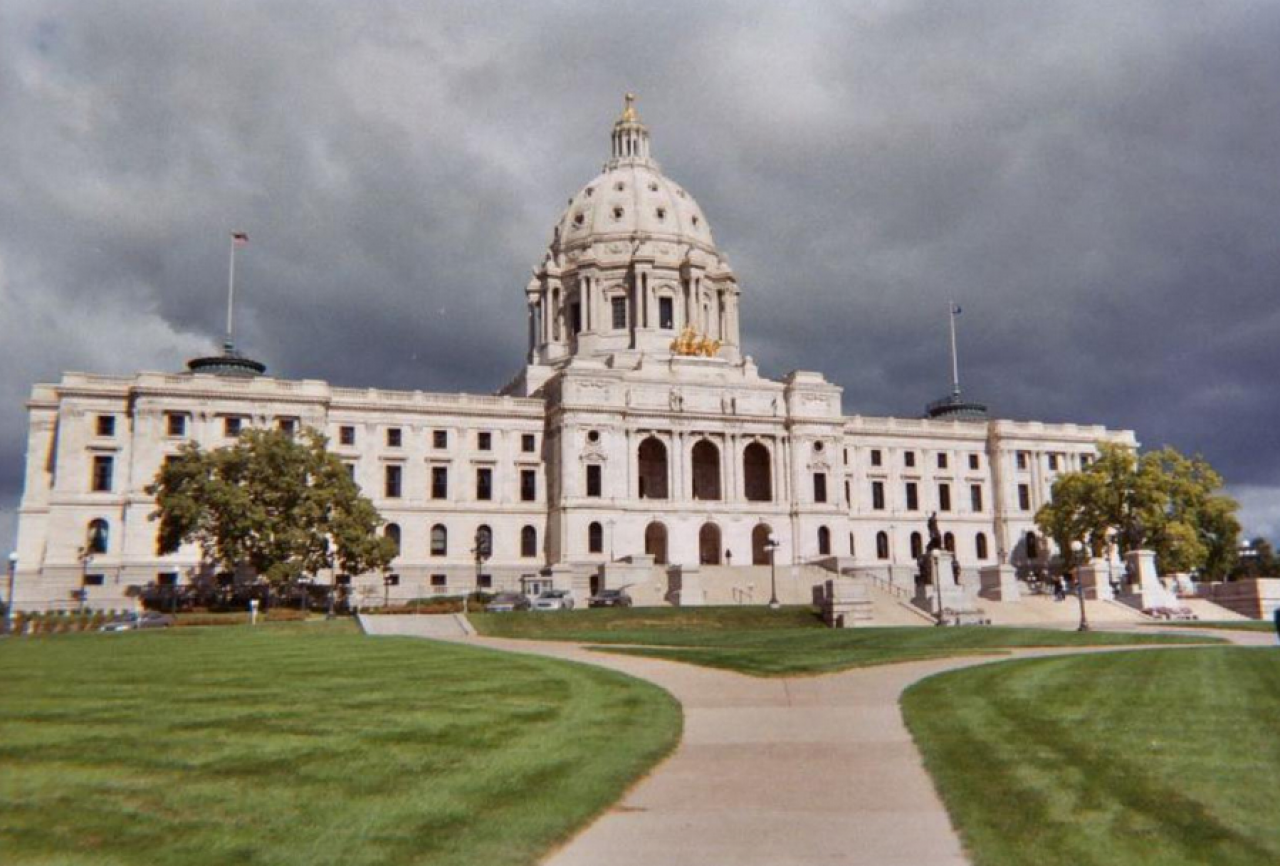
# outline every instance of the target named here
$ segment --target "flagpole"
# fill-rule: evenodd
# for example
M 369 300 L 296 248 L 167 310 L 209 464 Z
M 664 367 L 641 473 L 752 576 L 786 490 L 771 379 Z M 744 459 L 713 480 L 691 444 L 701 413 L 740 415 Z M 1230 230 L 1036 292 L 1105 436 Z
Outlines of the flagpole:
M 237 242 L 234 233 L 230 240 L 230 255 L 228 288 L 227 311 L 226 334 L 225 347 L 229 352 L 233 347 L 233 314 L 234 292 L 235 258 L 235 253 Z
M 960 395 L 960 388 L 958 374 L 958 361 L 956 339 L 956 329 L 955 325 L 956 313 L 956 304 L 951 300 L 949 317 L 950 329 L 952 372 L 952 392 L 953 396 L 958 398 Z

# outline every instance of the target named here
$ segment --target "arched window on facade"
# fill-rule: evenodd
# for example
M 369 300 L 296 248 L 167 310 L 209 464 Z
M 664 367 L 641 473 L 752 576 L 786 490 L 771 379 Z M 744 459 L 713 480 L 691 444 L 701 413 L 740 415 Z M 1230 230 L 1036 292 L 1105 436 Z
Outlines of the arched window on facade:
M 767 447 L 757 442 L 752 442 L 743 450 L 743 480 L 746 500 L 754 502 L 772 502 L 771 458 Z
M 980 532 L 975 535 L 975 548 L 977 560 L 985 560 L 988 558 L 988 546 L 987 539 L 984 533 Z
M 487 559 L 491 557 L 493 553 L 493 534 L 491 528 L 487 525 L 481 525 L 477 530 L 475 538 L 475 549 L 472 554 L 481 559 Z
M 436 524 L 431 528 L 430 535 L 430 552 L 432 556 L 446 556 L 448 551 L 448 532 L 446 527 L 440 524 Z
M 943 544 L 945 549 L 953 554 L 956 552 L 955 539 L 953 533 L 947 532 L 944 536 Z
M 394 546 L 395 553 L 398 557 L 401 552 L 401 529 L 399 525 L 395 523 L 388 523 L 385 528 L 384 533 L 385 537 L 391 541 Z
M 889 546 L 889 541 L 888 534 L 883 531 L 877 532 L 876 541 L 877 557 L 882 560 L 888 560 L 890 555 Z
M 820 526 L 817 531 L 818 553 L 824 556 L 830 555 L 831 551 L 830 531 L 828 527 L 824 526 Z
M 667 529 L 663 523 L 655 521 L 647 525 L 645 531 L 645 553 L 653 558 L 656 565 L 668 565 L 668 550 Z
M 668 490 L 668 465 L 666 445 L 656 437 L 650 436 L 641 442 L 637 453 L 638 459 L 638 486 L 639 498 L 646 499 L 667 499 L 669 495 Z
M 706 523 L 701 528 L 699 534 L 699 560 L 702 565 L 719 565 L 721 561 L 721 534 L 720 529 L 715 523 Z
M 912 532 L 910 538 L 910 544 L 911 558 L 918 559 L 923 555 L 923 546 L 922 537 L 919 532 Z
M 86 555 L 106 554 L 109 547 L 109 526 L 106 520 L 100 519 L 94 519 L 88 525 L 86 536 L 85 549 Z
M 693 500 L 721 500 L 720 455 L 719 448 L 709 440 L 703 439 L 694 445 L 692 452 L 692 462 Z
M 770 551 L 768 543 L 772 533 L 771 527 L 766 524 L 757 524 L 752 531 L 752 565 L 770 565 Z
M 521 556 L 525 558 L 537 557 L 537 532 L 535 528 L 527 525 L 521 529 Z
M 588 527 L 588 549 L 590 553 L 603 553 L 604 538 L 603 526 L 598 522 L 591 522 Z
M 1033 560 L 1039 559 L 1040 555 L 1038 538 L 1034 532 L 1027 532 L 1025 536 L 1025 549 L 1026 559 Z

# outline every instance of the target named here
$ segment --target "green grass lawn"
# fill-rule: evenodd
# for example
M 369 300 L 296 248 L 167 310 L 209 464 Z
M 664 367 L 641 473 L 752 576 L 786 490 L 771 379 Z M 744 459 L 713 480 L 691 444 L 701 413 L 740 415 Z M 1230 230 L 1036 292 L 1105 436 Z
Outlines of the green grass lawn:
M 620 610 L 604 609 L 547 613 L 486 614 L 469 617 L 479 632 L 488 636 L 571 641 L 613 646 L 610 651 L 680 661 L 760 676 L 787 676 L 826 673 L 850 668 L 1022 647 L 1103 646 L 1138 644 L 1198 643 L 1210 640 L 1204 636 L 1062 631 L 1058 630 L 984 627 L 827 629 L 809 608 L 785 608 L 777 612 L 758 607 L 726 607 L 722 608 L 663 608 Z
M 1213 864 L 1217 866 L 1272 866 L 1280 861 L 1280 826 L 1274 781 L 1280 774 L 1280 654 L 1268 649 L 1211 648 L 1176 651 L 1097 654 L 1005 662 L 931 677 L 908 690 L 903 700 L 904 715 L 976 866 L 1112 866 Z
M 1159 623 L 1159 627 L 1171 627 L 1197 629 L 1214 629 L 1265 632 L 1275 632 L 1276 628 L 1272 622 L 1268 621 L 1246 620 L 1229 620 L 1227 621 L 1174 621 Z
M 678 704 L 659 688 L 594 667 L 406 638 L 365 638 L 349 623 L 301 623 L 239 628 L 195 628 L 123 634 L 82 634 L 0 641 L 0 862 L 19 864 L 530 864 L 610 804 L 641 774 L 676 745 L 682 721 Z

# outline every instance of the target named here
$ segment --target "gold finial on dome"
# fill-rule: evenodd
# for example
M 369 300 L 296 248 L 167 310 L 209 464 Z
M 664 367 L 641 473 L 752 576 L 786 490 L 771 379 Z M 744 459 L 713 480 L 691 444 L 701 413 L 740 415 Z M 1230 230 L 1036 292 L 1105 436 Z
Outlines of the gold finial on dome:
M 620 119 L 621 122 L 640 122 L 634 105 L 636 98 L 634 93 L 629 92 L 624 95 L 625 107 Z

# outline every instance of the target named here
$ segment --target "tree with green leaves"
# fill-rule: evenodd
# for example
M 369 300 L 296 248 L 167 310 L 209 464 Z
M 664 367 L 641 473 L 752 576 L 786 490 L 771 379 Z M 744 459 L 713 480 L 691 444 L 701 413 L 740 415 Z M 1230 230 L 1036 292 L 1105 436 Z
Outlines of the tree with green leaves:
M 1233 565 L 1240 526 L 1235 517 L 1238 503 L 1221 492 L 1222 478 L 1201 456 L 1189 458 L 1168 447 L 1139 456 L 1134 450 L 1115 444 L 1099 443 L 1097 459 L 1081 471 L 1062 474 L 1054 483 L 1051 499 L 1036 515 L 1037 527 L 1056 542 L 1066 568 L 1074 567 L 1076 545 L 1100 556 L 1111 542 L 1116 544 L 1120 553 L 1148 547 L 1156 552 L 1158 567 L 1165 573 L 1199 571 L 1205 578 L 1222 579 Z
M 326 437 L 311 429 L 295 437 L 283 431 L 246 430 L 233 446 L 206 451 L 190 442 L 164 464 L 145 491 L 156 499 L 157 508 L 150 519 L 159 520 L 158 551 L 161 555 L 176 552 L 185 543 L 196 543 L 207 563 L 227 573 L 245 566 L 274 586 L 281 586 L 329 568 L 352 574 L 385 569 L 397 553 L 393 541 L 377 534 L 383 521 L 371 502 L 361 494 L 341 460 L 327 450 Z

